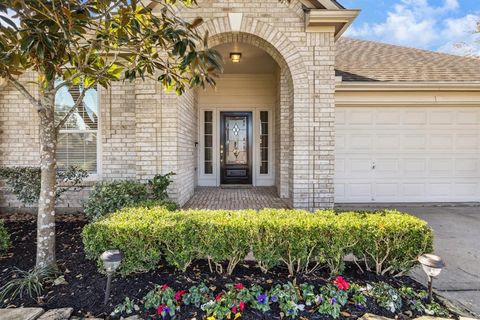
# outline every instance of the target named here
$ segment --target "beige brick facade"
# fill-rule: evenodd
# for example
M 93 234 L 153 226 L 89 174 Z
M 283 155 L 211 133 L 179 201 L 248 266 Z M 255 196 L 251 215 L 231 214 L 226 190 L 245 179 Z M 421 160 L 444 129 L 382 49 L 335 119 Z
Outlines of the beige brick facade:
M 275 149 L 275 183 L 278 194 L 294 207 L 310 209 L 332 207 L 334 200 L 334 129 L 335 57 L 334 30 L 326 29 L 322 31 L 310 33 L 305 32 L 305 14 L 299 0 L 292 0 L 290 4 L 281 4 L 276 0 L 200 0 L 197 8 L 180 8 L 178 13 L 188 21 L 200 15 L 206 21 L 201 27 L 201 32 L 209 31 L 211 47 L 225 43 L 238 42 L 253 45 L 267 52 L 281 68 L 278 76 L 277 109 L 275 115 L 276 138 Z M 158 173 L 176 172 L 175 181 L 169 190 L 171 197 L 181 204 L 186 203 L 191 197 L 197 184 L 197 167 L 198 114 L 195 91 L 189 91 L 181 97 L 165 92 L 158 83 L 148 80 L 131 83 L 116 83 L 108 90 L 101 90 L 100 147 L 99 179 L 148 179 Z M 35 111 L 22 96 L 10 86 L 0 92 L 0 165 L 35 165 L 38 161 L 38 121 Z M 229 18 L 229 13 L 242 13 L 241 30 L 232 30 Z M 85 193 L 70 196 L 62 205 L 80 204 Z M 10 196 L 4 194 L 0 202 L 1 207 L 18 205 Z

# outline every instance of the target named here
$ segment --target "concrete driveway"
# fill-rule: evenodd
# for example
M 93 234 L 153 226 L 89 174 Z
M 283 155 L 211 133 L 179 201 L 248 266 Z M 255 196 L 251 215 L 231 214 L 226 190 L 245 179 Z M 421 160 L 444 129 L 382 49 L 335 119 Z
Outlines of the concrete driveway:
M 450 300 L 456 300 L 478 316 L 480 315 L 480 206 L 458 205 L 453 206 L 441 205 L 437 206 L 431 205 L 408 205 L 402 204 L 394 205 L 390 204 L 382 206 L 377 206 L 373 208 L 388 208 L 410 213 L 427 221 L 433 229 L 435 237 L 434 242 L 435 253 L 442 257 L 446 263 L 446 267 L 438 279 L 434 280 L 434 289 Z M 413 277 L 422 283 L 426 283 L 426 277 L 420 268 L 413 271 Z M 339 205 L 340 208 L 371 209 L 372 207 L 350 205 L 346 206 Z

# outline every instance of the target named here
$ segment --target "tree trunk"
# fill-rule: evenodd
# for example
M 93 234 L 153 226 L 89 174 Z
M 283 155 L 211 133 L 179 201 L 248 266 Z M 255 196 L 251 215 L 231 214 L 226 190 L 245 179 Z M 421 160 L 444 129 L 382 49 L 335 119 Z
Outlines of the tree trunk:
M 37 242 L 36 265 L 36 269 L 45 268 L 56 269 L 55 244 L 55 217 L 56 183 L 56 156 L 57 134 L 55 126 L 54 110 L 55 108 L 55 96 L 53 92 L 53 82 L 46 88 L 40 88 L 40 100 L 43 107 L 39 112 L 40 122 L 40 144 L 41 148 L 40 152 L 41 180 L 41 184 L 40 195 L 38 205 L 37 230 Z

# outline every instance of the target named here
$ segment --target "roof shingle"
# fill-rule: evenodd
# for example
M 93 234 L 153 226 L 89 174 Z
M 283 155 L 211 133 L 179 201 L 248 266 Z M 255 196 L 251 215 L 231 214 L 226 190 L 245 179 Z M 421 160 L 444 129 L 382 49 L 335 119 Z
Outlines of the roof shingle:
M 480 82 L 480 59 L 452 55 L 370 41 L 342 37 L 337 41 L 336 50 L 336 63 L 335 67 L 337 76 L 342 76 L 342 81 L 417 82 Z

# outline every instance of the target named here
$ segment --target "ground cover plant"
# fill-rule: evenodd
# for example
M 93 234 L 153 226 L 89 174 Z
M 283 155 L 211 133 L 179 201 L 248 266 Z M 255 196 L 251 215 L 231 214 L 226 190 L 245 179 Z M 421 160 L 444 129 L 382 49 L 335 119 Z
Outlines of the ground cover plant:
M 0 220 L 0 257 L 1 257 L 6 254 L 7 251 L 10 245 L 10 237 L 4 225 L 4 222 L 1 218 Z
M 410 215 L 394 211 L 372 213 L 320 211 L 313 214 L 303 210 L 278 210 L 274 209 L 235 211 L 221 211 L 196 210 L 172 212 L 158 208 L 128 208 L 115 213 L 86 226 L 83 232 L 83 239 L 87 256 L 95 261 L 103 251 L 115 247 L 123 252 L 124 257 L 120 272 L 124 275 L 155 269 L 159 261 L 163 259 L 174 268 L 185 271 L 196 259 L 206 260 L 212 272 L 231 275 L 248 253 L 252 252 L 261 271 L 266 272 L 275 267 L 285 266 L 291 276 L 302 273 L 307 274 L 324 267 L 332 274 L 341 274 L 344 269 L 344 256 L 354 254 L 357 259 L 356 264 L 362 270 L 373 271 L 378 274 L 399 275 L 411 269 L 416 263 L 417 256 L 432 251 L 432 231 L 424 221 Z
M 105 275 L 99 272 L 96 262 L 85 258 L 81 232 L 88 221 L 80 216 L 66 216 L 59 216 L 57 232 L 58 245 L 57 254 L 61 275 L 45 284 L 41 295 L 31 298 L 26 294 L 13 300 L 5 302 L 4 306 L 40 306 L 46 309 L 66 307 L 73 307 L 76 315 L 118 318 L 129 314 L 137 314 L 146 319 L 163 319 L 162 315 L 158 316 L 159 306 L 166 319 L 173 319 L 165 313 L 175 311 L 175 319 L 205 319 L 213 316 L 226 308 L 233 312 L 230 301 L 235 302 L 236 314 L 241 312 L 241 319 L 279 319 L 282 312 L 286 314 L 294 301 L 297 305 L 298 319 L 328 319 L 324 312 L 337 312 L 347 293 L 347 303 L 340 307 L 340 318 L 356 318 L 367 312 L 390 317 L 419 315 L 425 311 L 414 311 L 410 306 L 411 299 L 417 309 L 420 303 L 424 306 L 424 288 L 406 276 L 392 277 L 368 271 L 363 272 L 353 263 L 345 263 L 342 280 L 332 276 L 327 268 L 318 268 L 312 273 L 299 273 L 294 277 L 289 276 L 288 268 L 281 264 L 263 273 L 254 262 L 239 261 L 232 275 L 212 273 L 206 260 L 194 260 L 184 272 L 175 268 L 162 257 L 155 268 L 149 272 L 135 273 L 126 277 L 114 276 L 110 303 L 103 307 L 103 298 L 105 286 Z M 25 215 L 14 215 L 5 217 L 6 230 L 11 234 L 12 244 L 6 256 L 0 259 L 1 270 L 0 283 L 7 283 L 17 268 L 28 270 L 35 264 L 35 248 L 30 245 L 35 238 L 36 223 L 34 217 Z M 383 297 L 385 289 L 391 287 L 402 296 L 402 306 L 393 313 Z M 437 312 L 444 310 L 441 305 L 431 305 Z M 161 292 L 165 284 L 171 289 L 165 295 Z M 293 300 L 300 289 L 301 299 Z M 332 297 L 339 303 L 331 305 Z M 367 305 L 363 310 L 355 305 Z M 175 298 L 181 297 L 181 303 Z M 220 295 L 219 301 L 214 299 Z M 110 315 L 116 310 L 115 316 Z

